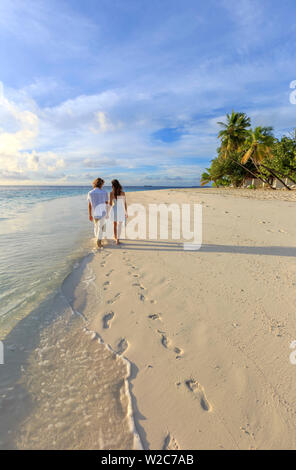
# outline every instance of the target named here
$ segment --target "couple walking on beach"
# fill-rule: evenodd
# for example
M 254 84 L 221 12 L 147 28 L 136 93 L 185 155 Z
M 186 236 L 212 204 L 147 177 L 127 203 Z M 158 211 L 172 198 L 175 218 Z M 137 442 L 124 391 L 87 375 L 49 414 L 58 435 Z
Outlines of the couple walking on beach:
M 98 178 L 93 181 L 93 190 L 88 193 L 88 200 L 89 220 L 94 222 L 94 231 L 97 242 L 97 247 L 102 248 L 102 239 L 105 234 L 110 232 L 106 227 L 107 224 L 113 222 L 113 231 L 116 244 L 119 245 L 120 241 L 119 241 L 122 223 L 125 223 L 127 216 L 127 204 L 125 194 L 121 185 L 117 179 L 112 180 L 112 190 L 109 197 L 107 192 L 103 188 L 105 182 L 102 178 Z

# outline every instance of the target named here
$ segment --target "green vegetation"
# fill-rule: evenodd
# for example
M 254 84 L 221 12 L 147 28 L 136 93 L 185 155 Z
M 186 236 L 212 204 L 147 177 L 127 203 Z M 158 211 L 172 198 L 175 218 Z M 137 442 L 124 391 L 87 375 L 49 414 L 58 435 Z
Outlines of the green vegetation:
M 226 115 L 226 122 L 220 122 L 218 123 L 222 128 L 218 135 L 220 142 L 220 146 L 217 150 L 217 157 L 211 161 L 211 166 L 201 175 L 201 184 L 205 185 L 212 182 L 215 187 L 232 185 L 235 187 L 240 187 L 246 178 L 258 179 L 274 190 L 272 184 L 274 178 L 281 182 L 283 186 L 290 190 L 291 188 L 286 184 L 285 179 L 288 178 L 292 182 L 296 184 L 296 131 L 289 136 L 284 136 L 279 140 L 274 137 L 272 127 L 257 127 L 251 130 L 251 119 L 244 113 L 233 112 Z

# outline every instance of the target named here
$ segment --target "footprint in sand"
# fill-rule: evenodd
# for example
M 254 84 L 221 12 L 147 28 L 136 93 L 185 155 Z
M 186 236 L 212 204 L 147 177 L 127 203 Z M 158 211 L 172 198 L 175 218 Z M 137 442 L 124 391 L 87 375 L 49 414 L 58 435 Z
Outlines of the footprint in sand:
M 110 325 L 114 317 L 114 313 L 113 311 L 108 313 L 103 317 L 103 328 L 106 329 L 110 328 Z
M 207 401 L 206 395 L 204 389 L 201 384 L 200 384 L 194 379 L 190 379 L 185 382 L 185 384 L 189 391 L 195 394 L 198 398 L 200 402 L 201 408 L 205 411 L 210 412 L 212 411 L 212 407 L 208 400 Z
M 113 270 L 114 269 L 111 270 L 104 276 L 108 277 L 112 274 Z
M 120 356 L 122 354 L 127 350 L 129 345 L 127 340 L 124 338 L 123 338 L 118 342 L 117 347 L 116 351 Z
M 148 316 L 149 319 L 154 320 L 161 320 L 161 316 L 158 314 L 152 314 Z
M 138 269 L 137 267 L 130 265 L 128 265 L 129 270 L 128 273 L 128 274 L 133 276 L 136 277 L 137 277 L 136 272 L 137 274 Z
M 177 347 L 175 347 L 174 346 L 173 351 L 177 354 L 176 359 L 180 359 L 184 353 L 183 354 L 183 350 Z
M 144 296 L 144 295 L 140 293 L 139 296 L 139 300 L 143 302 L 148 301 L 148 298 Z M 151 305 L 152 304 L 156 304 L 157 302 L 154 300 L 150 300 Z
M 165 333 L 159 330 L 157 330 L 158 332 L 161 336 L 161 342 L 163 346 L 167 349 L 169 348 L 169 344 L 170 342 L 169 340 L 165 334 Z
M 164 441 L 163 448 L 162 450 L 180 450 L 180 447 L 178 443 L 174 437 L 170 435 L 170 432 L 166 437 Z
M 161 343 L 165 349 L 167 349 L 172 350 L 176 355 L 177 353 L 176 359 L 181 359 L 182 355 L 183 357 L 184 352 L 181 348 L 173 346 L 171 340 L 167 337 L 166 333 L 160 330 L 157 330 L 161 337 Z
M 107 303 L 109 305 L 110 305 L 116 302 L 116 300 L 120 297 L 120 293 L 117 293 L 113 298 L 108 300 Z
M 126 264 L 132 269 L 135 270 L 137 269 L 137 267 L 129 263 Z
M 251 441 L 253 441 L 253 446 L 251 443 L 250 449 L 256 449 L 257 445 L 256 447 L 255 435 L 252 431 L 248 422 L 245 426 L 241 426 L 240 429 L 242 432 L 243 433 L 250 438 Z
M 131 285 L 134 287 L 139 287 L 140 290 L 147 290 L 144 286 L 139 283 L 135 283 Z
M 111 283 L 108 281 L 107 281 L 103 284 L 103 288 L 105 292 L 108 288 L 108 285 L 109 287 Z

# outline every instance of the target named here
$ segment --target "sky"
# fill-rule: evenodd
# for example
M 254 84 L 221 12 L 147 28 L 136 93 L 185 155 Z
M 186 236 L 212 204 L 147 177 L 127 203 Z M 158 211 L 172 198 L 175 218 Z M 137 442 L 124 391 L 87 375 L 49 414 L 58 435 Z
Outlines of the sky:
M 225 114 L 233 110 L 247 113 L 252 119 L 252 125 L 272 125 L 278 138 L 296 127 L 296 105 L 290 101 L 291 81 L 296 80 L 296 5 L 294 0 L 152 0 L 0 0 L 0 184 L 49 184 L 74 185 L 87 184 L 100 175 L 108 184 L 115 176 L 125 185 L 149 185 L 190 186 L 199 184 L 201 174 L 216 155 L 218 126 L 217 121 L 225 120 Z

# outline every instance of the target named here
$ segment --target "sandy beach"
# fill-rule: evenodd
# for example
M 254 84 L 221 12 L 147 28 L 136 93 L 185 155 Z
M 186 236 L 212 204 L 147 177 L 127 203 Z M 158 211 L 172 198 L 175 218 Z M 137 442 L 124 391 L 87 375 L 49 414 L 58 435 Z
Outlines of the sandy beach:
M 151 203 L 203 204 L 203 242 L 200 251 L 184 251 L 182 243 L 171 240 L 125 240 L 119 248 L 112 242 L 101 251 L 96 249 L 79 263 L 63 283 L 58 296 L 23 320 L 6 338 L 6 366 L 1 371 L 1 400 L 0 447 L 28 449 L 115 449 L 293 449 L 296 444 L 296 402 L 294 385 L 296 366 L 290 363 L 291 343 L 296 337 L 295 304 L 296 264 L 295 192 L 210 189 L 183 189 L 128 193 L 128 203 L 139 203 L 146 206 Z
M 101 301 L 97 303 L 90 286 L 84 302 L 83 314 L 91 319 L 90 329 L 95 331 L 116 351 L 123 354 L 132 364 L 130 383 L 136 427 L 145 448 L 154 449 L 170 448 L 189 449 L 292 449 L 296 443 L 296 412 L 295 391 L 293 386 L 296 369 L 289 361 L 291 343 L 296 337 L 295 304 L 295 258 L 296 254 L 294 213 L 295 192 L 201 189 L 187 189 L 128 194 L 128 201 L 144 204 L 159 202 L 170 203 L 203 203 L 203 246 L 199 252 L 184 252 L 182 245 L 171 241 L 127 241 L 119 248 L 112 245 L 94 255 L 87 268 L 95 274 L 97 285 L 104 290 Z M 73 307 L 81 309 L 79 285 L 73 295 Z
M 214 0 L 107 0 L 0 0 L 0 451 L 17 450 L 65 451 L 68 465 L 73 451 L 92 450 L 82 456 L 84 465 L 189 465 L 201 466 L 203 456 L 208 466 L 212 451 L 221 450 L 221 459 L 241 460 L 237 450 L 296 450 L 296 59 L 294 50 L 296 1 Z M 246 452 L 250 459 L 257 459 L 257 452 Z

